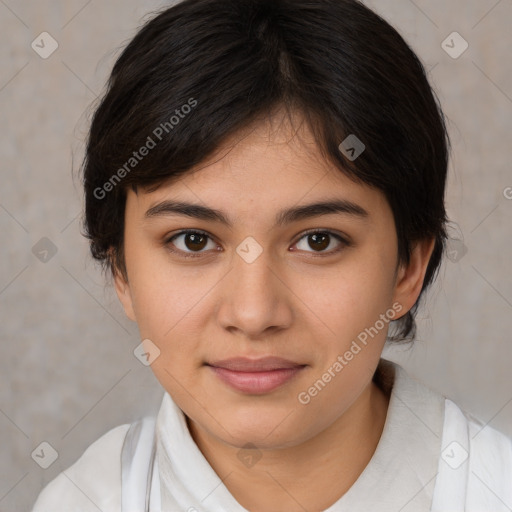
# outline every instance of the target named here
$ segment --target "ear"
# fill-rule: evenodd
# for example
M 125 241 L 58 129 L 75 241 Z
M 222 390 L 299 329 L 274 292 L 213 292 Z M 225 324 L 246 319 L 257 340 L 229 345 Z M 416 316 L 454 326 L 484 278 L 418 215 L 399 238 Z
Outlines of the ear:
M 395 284 L 394 301 L 399 303 L 403 306 L 405 313 L 411 309 L 417 300 L 422 288 L 427 267 L 435 245 L 435 238 L 420 240 L 413 246 L 409 263 L 400 265 L 397 275 Z
M 124 309 L 126 316 L 133 321 L 136 322 L 136 317 L 134 311 L 133 304 L 130 287 L 128 282 L 118 269 L 114 273 L 114 283 L 117 295 Z

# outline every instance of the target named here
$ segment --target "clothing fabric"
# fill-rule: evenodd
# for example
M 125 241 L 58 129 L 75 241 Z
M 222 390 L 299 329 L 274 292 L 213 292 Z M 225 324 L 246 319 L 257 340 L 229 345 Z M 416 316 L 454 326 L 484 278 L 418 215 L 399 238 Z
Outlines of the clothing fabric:
M 373 379 L 390 397 L 384 430 L 372 458 L 357 480 L 341 498 L 324 512 L 362 511 L 375 510 L 382 512 L 483 512 L 503 512 L 512 510 L 512 439 L 470 416 L 449 400 L 409 376 L 401 366 L 382 358 Z M 114 428 L 90 446 L 76 463 L 62 473 L 43 490 L 33 508 L 33 512 L 88 511 L 119 512 L 248 512 L 234 498 L 206 460 L 190 435 L 185 416 L 166 392 L 157 416 Z

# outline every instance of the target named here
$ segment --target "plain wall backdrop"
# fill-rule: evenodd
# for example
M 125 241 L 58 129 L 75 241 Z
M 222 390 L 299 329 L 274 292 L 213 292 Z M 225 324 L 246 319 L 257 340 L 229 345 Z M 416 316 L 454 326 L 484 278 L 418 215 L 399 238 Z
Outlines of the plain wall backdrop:
M 113 292 L 90 257 L 86 240 L 81 235 L 82 192 L 77 177 L 92 103 L 102 91 L 115 57 L 151 11 L 171 4 L 159 1 L 111 0 L 28 1 L 0 0 L 0 110 L 3 135 L 0 140 L 0 223 L 1 243 L 0 291 L 1 375 L 0 398 L 0 512 L 28 512 L 43 486 L 74 462 L 92 442 L 111 428 L 157 411 L 164 392 L 150 370 L 134 357 L 133 350 L 140 342 L 136 326 L 126 319 Z M 385 349 L 384 356 L 402 364 L 411 375 L 448 397 L 477 418 L 512 436 L 512 324 L 511 233 L 512 197 L 511 147 L 512 115 L 511 0 L 374 0 L 365 2 L 395 26 L 424 61 L 447 117 L 453 148 L 447 199 L 448 215 L 458 227 L 450 244 L 450 254 L 418 316 L 419 332 L 413 349 Z M 57 451 L 59 457 L 45 470 L 30 455 L 45 441 Z M 48 58 L 44 57 L 57 43 L 58 47 Z

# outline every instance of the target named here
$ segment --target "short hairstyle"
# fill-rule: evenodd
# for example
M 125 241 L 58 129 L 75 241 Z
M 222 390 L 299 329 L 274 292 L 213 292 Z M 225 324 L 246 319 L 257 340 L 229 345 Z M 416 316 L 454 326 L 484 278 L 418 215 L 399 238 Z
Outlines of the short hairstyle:
M 416 332 L 415 315 L 420 299 L 437 274 L 445 250 L 447 221 L 444 198 L 449 152 L 449 140 L 442 111 L 419 58 L 392 26 L 357 0 L 185 0 L 162 11 L 146 22 L 120 54 L 92 119 L 82 168 L 85 197 L 84 235 L 89 239 L 92 256 L 103 263 L 103 268 L 126 276 L 123 246 L 124 220 L 127 187 L 153 190 L 165 182 L 182 175 L 214 153 L 230 136 L 278 108 L 300 113 L 312 131 L 321 154 L 342 173 L 354 180 L 383 191 L 393 213 L 398 241 L 398 263 L 408 263 L 414 242 L 434 238 L 435 243 L 419 298 L 409 312 L 394 322 L 395 335 L 388 338 L 394 342 L 412 341 Z M 339 144 L 353 134 L 365 145 L 365 150 L 354 160 Z

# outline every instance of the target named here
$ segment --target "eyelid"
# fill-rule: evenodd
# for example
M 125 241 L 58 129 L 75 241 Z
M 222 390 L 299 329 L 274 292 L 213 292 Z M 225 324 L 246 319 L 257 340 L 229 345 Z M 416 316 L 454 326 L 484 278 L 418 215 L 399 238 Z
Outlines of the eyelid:
M 327 256 L 335 254 L 345 247 L 350 247 L 352 244 L 349 237 L 331 229 L 323 228 L 314 228 L 302 232 L 293 245 L 295 245 L 306 236 L 319 233 L 323 234 L 327 234 L 332 237 L 336 238 L 342 245 L 336 249 L 332 249 L 329 251 L 323 251 L 319 252 L 311 251 L 304 251 L 311 254 L 315 257 Z
M 179 236 L 189 234 L 197 234 L 205 236 L 212 241 L 218 244 L 217 240 L 212 235 L 205 231 L 192 228 L 184 229 L 172 235 L 166 236 L 163 243 L 166 248 L 171 252 L 177 254 L 186 258 L 195 258 L 204 256 L 207 253 L 204 251 L 196 252 L 192 251 L 188 252 L 177 248 L 172 248 L 169 246 L 174 245 L 172 241 Z
M 312 254 L 314 256 L 326 256 L 334 254 L 340 251 L 344 247 L 348 247 L 352 245 L 352 243 L 348 237 L 330 229 L 314 228 L 301 232 L 300 234 L 292 246 L 294 246 L 306 236 L 319 233 L 326 234 L 335 238 L 340 242 L 342 247 L 333 250 L 320 252 L 310 251 L 304 251 Z M 171 250 L 172 241 L 179 236 L 189 234 L 197 234 L 205 236 L 209 239 L 218 244 L 214 236 L 207 232 L 199 229 L 190 228 L 188 229 L 184 229 L 164 238 L 164 246 L 168 248 L 169 251 L 179 254 L 186 258 L 201 257 L 209 251 L 190 252 L 175 248 Z

